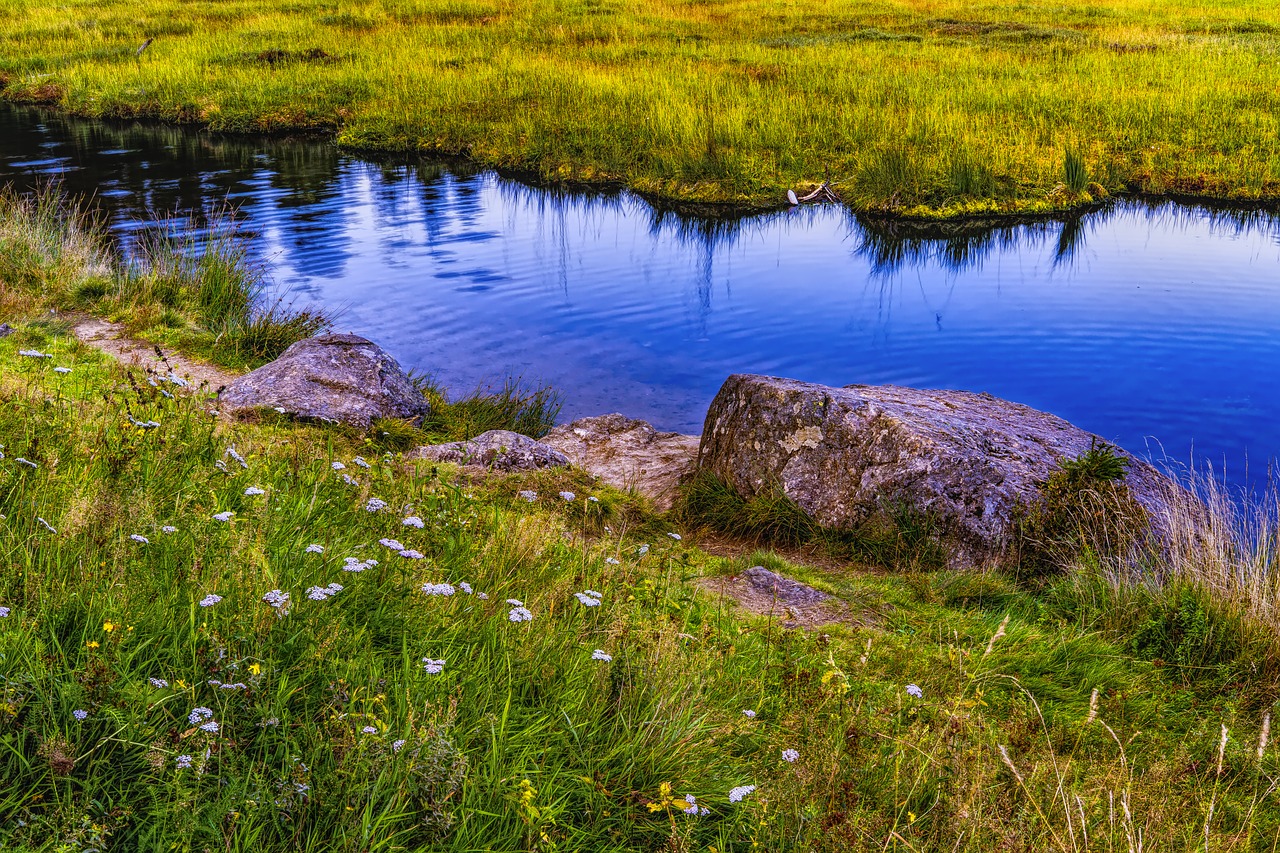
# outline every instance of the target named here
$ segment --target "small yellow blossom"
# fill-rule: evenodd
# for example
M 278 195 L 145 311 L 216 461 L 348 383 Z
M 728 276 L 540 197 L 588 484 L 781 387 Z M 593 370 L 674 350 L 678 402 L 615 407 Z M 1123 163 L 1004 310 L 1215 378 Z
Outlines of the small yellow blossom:
M 103 631 L 109 633 L 113 632 L 117 628 L 116 624 L 109 621 L 105 621 L 102 627 Z
M 261 665 L 255 662 L 249 665 L 248 668 L 249 672 L 253 675 L 258 675 L 261 671 Z
M 86 643 L 86 647 L 92 649 L 98 648 L 100 644 L 96 641 L 89 641 Z

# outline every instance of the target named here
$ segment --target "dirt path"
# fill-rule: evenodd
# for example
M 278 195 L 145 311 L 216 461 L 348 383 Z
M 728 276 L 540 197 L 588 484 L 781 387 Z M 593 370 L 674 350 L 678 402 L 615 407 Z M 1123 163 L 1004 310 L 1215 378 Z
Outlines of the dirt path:
M 171 371 L 195 386 L 205 384 L 210 392 L 215 392 L 235 379 L 236 375 L 205 363 L 192 360 L 172 352 L 165 352 L 162 360 L 154 345 L 128 337 L 121 326 L 98 318 L 82 317 L 75 321 L 73 332 L 80 341 L 112 356 L 124 364 L 134 364 L 166 375 Z

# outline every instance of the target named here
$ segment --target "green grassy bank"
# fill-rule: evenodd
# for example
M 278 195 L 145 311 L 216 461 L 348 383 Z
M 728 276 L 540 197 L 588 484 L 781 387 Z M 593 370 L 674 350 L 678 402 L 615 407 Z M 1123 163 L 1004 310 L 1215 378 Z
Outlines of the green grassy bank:
M 34 232 L 0 208 L 0 304 L 15 331 L 0 342 L 0 849 L 18 850 L 985 851 L 1275 850 L 1280 836 L 1280 756 L 1268 739 L 1280 672 L 1275 621 L 1277 532 L 1273 506 L 1234 518 L 1225 504 L 1212 505 L 1212 523 L 1139 575 L 1094 558 L 1025 586 L 1004 575 L 925 569 L 908 546 L 866 562 L 816 548 L 783 558 L 742 544 L 717 557 L 698 547 L 700 533 L 574 471 L 464 481 L 452 467 L 403 461 L 404 430 L 362 434 L 273 420 L 233 424 L 211 416 L 202 390 L 116 364 L 66 333 L 15 270 L 29 269 Z M 810 632 L 744 613 L 703 583 L 758 563 L 808 582 L 850 603 L 843 620 Z M 75 219 L 51 219 L 63 226 L 62 279 L 73 293 L 117 261 L 77 249 Z
M 1280 65 L 1280 8 L 1263 0 L 1124 0 L 1052 5 L 997 0 L 977 6 L 957 0 L 893 0 L 856 4 L 814 0 L 731 0 L 660 2 L 629 0 L 368 0 L 364 2 L 235 0 L 72 0 L 54 5 L 38 0 L 7 0 L 0 21 L 0 72 L 9 100 L 56 104 L 81 116 L 143 116 L 231 131 L 320 131 L 355 149 L 463 153 L 483 163 L 563 182 L 616 182 L 669 201 L 781 205 L 787 189 L 811 187 L 829 174 L 834 186 L 854 209 L 928 217 L 1059 210 L 1122 190 L 1256 201 L 1280 198 L 1280 96 L 1274 84 Z

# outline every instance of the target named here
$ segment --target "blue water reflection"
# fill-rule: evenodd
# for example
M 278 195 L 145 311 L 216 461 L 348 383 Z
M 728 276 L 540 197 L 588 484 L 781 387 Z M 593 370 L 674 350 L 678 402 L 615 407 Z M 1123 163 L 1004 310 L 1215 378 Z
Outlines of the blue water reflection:
M 684 217 L 620 192 L 573 193 L 533 188 L 495 175 L 431 162 L 367 162 L 315 143 L 229 139 L 165 128 L 80 122 L 36 110 L 0 109 L 0 180 L 26 184 L 56 176 L 73 192 L 94 195 L 125 245 L 139 229 L 174 211 L 207 217 L 229 202 L 234 205 L 278 284 L 304 300 L 344 308 L 340 326 L 380 341 L 410 367 L 461 391 L 511 374 L 556 385 L 566 396 L 566 417 L 619 410 L 679 431 L 698 432 L 709 400 L 729 372 L 762 372 L 827 383 L 889 383 L 985 391 L 1060 415 L 1128 448 L 1224 461 L 1237 482 L 1248 459 L 1255 471 L 1280 452 L 1280 220 L 1265 212 L 1129 203 L 1070 219 L 1012 226 L 916 227 L 860 221 L 837 209 L 808 208 L 738 220 Z

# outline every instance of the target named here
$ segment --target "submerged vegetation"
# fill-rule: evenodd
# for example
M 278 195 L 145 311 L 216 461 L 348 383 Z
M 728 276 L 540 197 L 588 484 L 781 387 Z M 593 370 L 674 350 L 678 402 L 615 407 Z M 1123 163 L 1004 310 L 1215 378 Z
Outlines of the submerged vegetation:
M 644 194 L 685 202 L 781 205 L 787 190 L 815 186 L 827 176 L 846 202 L 859 210 L 932 217 L 1068 209 L 1125 190 L 1259 201 L 1280 198 L 1279 97 L 1272 83 L 1280 54 L 1280 13 L 1274 5 L 1242 0 L 1205 5 L 1169 0 L 1118 0 L 1054 8 L 1005 0 L 980 6 L 954 0 L 849 5 L 828 0 L 691 2 L 476 0 L 317 0 L 183 3 L 180 17 L 169 0 L 125 4 L 78 0 L 53 6 L 36 0 L 10 0 L 0 27 L 0 77 L 7 100 L 57 105 L 76 114 L 109 118 L 148 117 L 235 132 L 321 132 L 354 149 L 460 154 L 549 181 L 622 183 Z
M 47 196 L 0 205 L 0 310 L 14 331 L 0 338 L 0 848 L 7 850 L 303 850 L 746 851 L 1271 850 L 1280 836 L 1280 759 L 1270 733 L 1280 679 L 1280 517 L 1274 499 L 1241 507 L 1208 481 L 1196 484 L 1207 505 L 1171 503 L 1153 522 L 1172 535 L 1158 554 L 1074 547 L 1052 551 L 1071 571 L 1041 573 L 1031 585 L 1015 573 L 946 571 L 931 557 L 928 521 L 886 506 L 884 526 L 847 539 L 825 538 L 781 495 L 743 503 L 710 480 L 690 485 L 683 511 L 669 516 L 574 469 L 489 478 L 403 457 L 418 436 L 505 426 L 535 431 L 555 419 L 555 396 L 515 385 L 449 403 L 442 389 L 423 383 L 444 413 L 421 427 L 380 421 L 366 434 L 268 417 L 234 424 L 213 416 L 209 389 L 172 374 L 122 366 L 67 333 L 66 306 L 117 313 L 126 324 L 168 302 L 197 350 L 211 354 L 210 330 L 249 304 L 187 250 L 127 270 L 82 216 Z M 807 583 L 849 604 L 829 625 L 801 631 L 784 611 L 755 616 L 734 607 L 727 580 L 756 564 Z M 1063 464 L 1062 506 L 1117 481 L 1124 468 L 1106 447 Z M 709 552 L 698 545 L 703 525 L 738 535 Z

